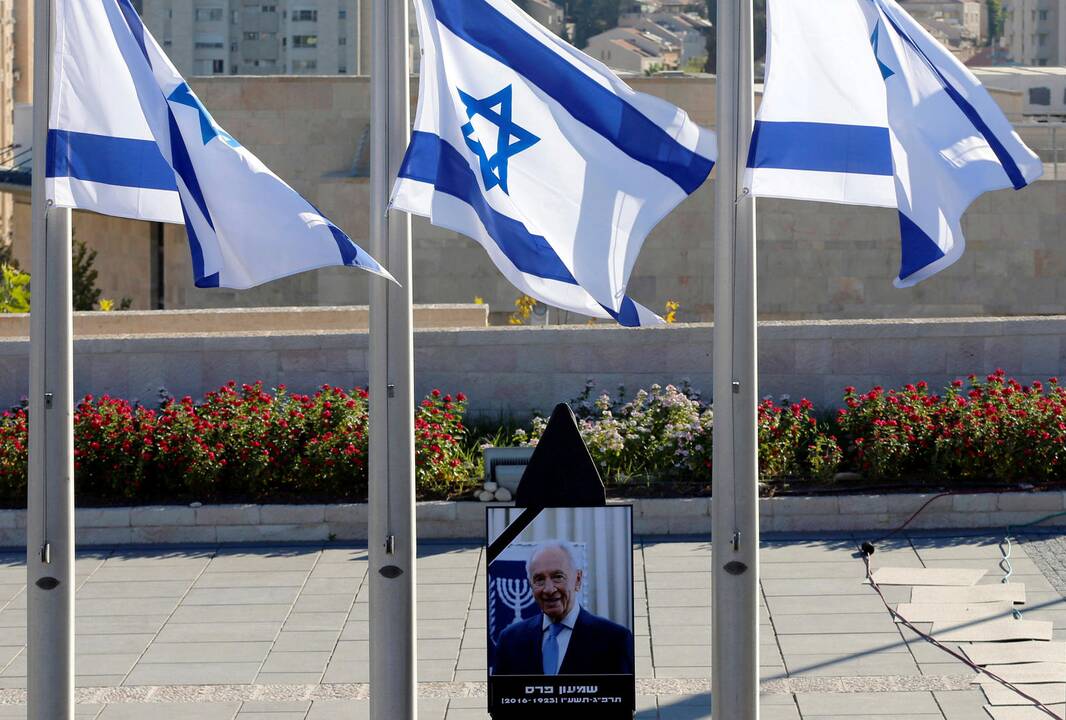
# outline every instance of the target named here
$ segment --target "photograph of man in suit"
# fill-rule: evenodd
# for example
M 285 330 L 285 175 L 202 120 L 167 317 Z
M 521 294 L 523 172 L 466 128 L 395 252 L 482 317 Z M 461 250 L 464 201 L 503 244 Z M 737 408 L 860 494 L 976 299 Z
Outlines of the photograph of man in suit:
M 593 614 L 581 606 L 577 599 L 583 580 L 582 571 L 577 568 L 574 550 L 567 541 L 554 540 L 541 543 L 534 549 L 527 562 L 526 569 L 533 596 L 541 611 L 533 617 L 510 626 L 502 632 L 497 645 L 493 675 L 576 675 L 633 674 L 633 635 L 629 629 L 607 619 Z

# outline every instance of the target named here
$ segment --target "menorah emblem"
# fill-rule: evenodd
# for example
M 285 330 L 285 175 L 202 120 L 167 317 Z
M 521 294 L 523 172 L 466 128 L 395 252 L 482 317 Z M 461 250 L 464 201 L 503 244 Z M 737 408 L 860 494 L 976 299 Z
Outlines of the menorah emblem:
M 532 605 L 534 601 L 528 581 L 522 578 L 496 578 L 496 591 L 501 600 L 513 611 L 513 619 L 509 625 L 522 621 L 522 610 Z

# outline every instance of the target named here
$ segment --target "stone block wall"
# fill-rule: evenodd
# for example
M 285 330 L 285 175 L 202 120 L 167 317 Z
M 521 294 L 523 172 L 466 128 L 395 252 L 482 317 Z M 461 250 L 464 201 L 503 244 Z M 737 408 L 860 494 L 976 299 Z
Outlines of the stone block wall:
M 468 394 L 471 412 L 493 419 L 509 415 L 524 422 L 533 411 L 548 412 L 556 403 L 576 397 L 589 377 L 610 393 L 623 384 L 631 393 L 654 383 L 679 383 L 686 379 L 709 395 L 712 385 L 712 327 L 706 323 L 631 330 L 615 327 L 436 329 L 415 332 L 415 378 L 418 397 L 434 388 Z M 970 373 L 984 374 L 1001 367 L 1024 382 L 1066 374 L 1066 316 L 1049 318 L 786 322 L 762 322 L 759 331 L 760 395 L 807 397 L 822 407 L 839 407 L 845 385 L 898 387 L 924 378 L 936 389 Z M 349 387 L 368 383 L 368 339 L 366 332 L 273 333 L 268 330 L 254 333 L 88 338 L 75 340 L 75 393 L 111 394 L 152 404 L 163 386 L 176 395 L 200 396 L 232 379 L 241 382 L 263 381 L 268 387 L 284 383 L 294 392 L 308 392 L 325 383 Z M 26 339 L 0 338 L 0 403 L 13 404 L 28 392 L 29 344 Z

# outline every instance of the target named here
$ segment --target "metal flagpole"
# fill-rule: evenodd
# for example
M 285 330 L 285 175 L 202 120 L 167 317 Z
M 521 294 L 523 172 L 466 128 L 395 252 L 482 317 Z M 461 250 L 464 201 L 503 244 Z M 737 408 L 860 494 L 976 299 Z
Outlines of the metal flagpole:
M 387 209 L 390 191 L 410 138 L 408 9 L 407 0 L 373 0 L 371 227 L 371 254 L 382 261 L 401 285 L 376 277 L 371 279 L 370 368 L 370 487 L 369 547 L 370 565 L 370 720 L 413 720 L 417 717 L 415 592 L 414 415 L 411 268 L 411 226 L 408 214 Z
M 759 716 L 759 542 L 757 428 L 757 321 L 755 247 L 755 202 L 743 189 L 743 176 L 753 122 L 752 0 L 717 3 L 717 115 L 719 146 L 716 204 L 715 300 L 713 357 L 715 410 L 712 518 L 712 716 L 726 720 L 756 720 Z
M 71 210 L 49 207 L 45 197 L 46 156 L 50 94 L 53 0 L 38 0 L 35 4 L 32 200 L 32 294 L 27 536 L 28 720 L 72 720 L 74 716 L 74 559 L 72 283 L 71 276 Z

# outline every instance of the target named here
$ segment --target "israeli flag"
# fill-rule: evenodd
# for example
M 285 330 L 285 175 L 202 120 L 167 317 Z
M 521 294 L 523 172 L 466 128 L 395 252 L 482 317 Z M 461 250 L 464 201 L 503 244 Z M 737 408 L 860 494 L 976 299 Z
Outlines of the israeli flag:
M 633 326 L 662 322 L 658 317 L 626 296 L 626 286 L 643 241 L 657 222 L 705 181 L 716 157 L 715 135 L 697 126 L 683 111 L 660 99 L 634 92 L 605 67 L 547 31 L 509 0 L 415 0 L 423 56 L 415 131 L 394 189 L 393 207 L 429 218 L 432 223 L 477 239 L 507 278 L 523 292 L 556 307 Z
M 47 197 L 57 205 L 136 219 L 185 224 L 188 234 L 197 286 L 243 289 L 298 272 L 333 265 L 352 265 L 389 278 L 388 273 L 354 242 L 217 124 L 159 47 L 128 0 L 57 0 L 46 184 Z
M 909 287 L 953 264 L 963 253 L 962 214 L 978 196 L 989 190 L 1024 187 L 1042 175 L 1042 162 L 1020 139 L 998 106 L 969 70 L 936 41 L 893 0 L 768 0 L 769 45 L 764 96 L 752 139 L 746 183 L 753 195 L 898 208 L 902 251 L 897 287 Z

